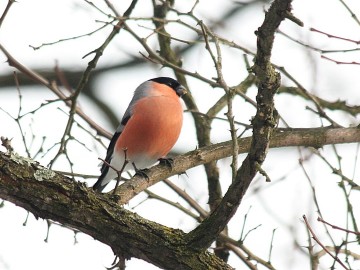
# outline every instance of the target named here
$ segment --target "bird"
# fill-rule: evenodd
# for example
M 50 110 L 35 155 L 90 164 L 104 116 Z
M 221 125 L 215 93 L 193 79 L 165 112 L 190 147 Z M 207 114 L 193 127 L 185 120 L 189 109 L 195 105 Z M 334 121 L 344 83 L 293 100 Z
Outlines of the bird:
M 166 156 L 170 151 L 176 142 L 180 134 L 183 121 L 183 109 L 179 98 L 188 91 L 177 81 L 169 77 L 158 77 L 146 81 L 139 85 L 135 90 L 131 101 L 123 116 L 121 121 L 112 138 L 107 149 L 106 158 L 101 167 L 101 174 L 93 187 L 94 191 L 101 192 L 111 180 L 117 178 L 119 170 L 126 171 L 134 169 L 136 173 L 140 173 L 159 160 L 166 160 Z

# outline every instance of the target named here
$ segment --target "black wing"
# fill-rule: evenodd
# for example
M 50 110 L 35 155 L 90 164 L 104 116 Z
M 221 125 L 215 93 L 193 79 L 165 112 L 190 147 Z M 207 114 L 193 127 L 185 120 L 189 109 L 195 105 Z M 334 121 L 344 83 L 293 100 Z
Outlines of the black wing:
M 108 147 L 106 156 L 105 161 L 109 164 L 110 164 L 113 154 L 116 142 L 119 137 L 121 133 L 121 132 L 116 131 L 111 140 Z M 109 167 L 104 161 L 101 168 L 101 174 L 98 179 L 98 180 L 93 187 L 93 189 L 101 192 L 105 187 L 106 185 L 101 186 L 102 181 L 107 174 L 109 170 Z

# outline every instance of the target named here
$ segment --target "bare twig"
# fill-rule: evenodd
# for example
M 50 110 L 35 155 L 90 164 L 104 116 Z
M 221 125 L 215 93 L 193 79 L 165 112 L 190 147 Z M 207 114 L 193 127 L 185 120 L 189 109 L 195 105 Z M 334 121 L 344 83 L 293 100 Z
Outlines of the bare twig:
M 206 217 L 208 214 L 200 205 L 185 192 L 178 187 L 174 184 L 168 179 L 163 180 L 163 182 L 173 190 L 181 197 L 193 208 L 199 213 L 202 219 Z
M 328 251 L 337 252 L 339 254 L 345 254 L 346 256 L 350 256 L 354 258 L 354 260 L 360 260 L 360 254 L 358 253 L 352 252 L 351 250 L 347 249 L 338 249 L 335 247 L 330 246 L 326 246 L 326 247 Z M 322 250 L 318 252 L 313 255 L 317 258 L 319 258 L 327 254 L 328 253 L 324 250 Z
M 310 28 L 310 31 L 318 33 L 324 35 L 328 36 L 327 37 L 341 40 L 357 44 L 357 45 L 360 44 L 360 40 L 355 40 L 348 38 L 341 37 L 327 33 L 323 31 L 313 28 Z
M 322 247 L 324 251 L 328 254 L 337 262 L 341 265 L 344 269 L 349 270 L 340 260 L 337 256 L 335 256 L 327 249 L 325 245 L 324 246 L 320 240 L 319 240 L 314 232 L 311 227 L 305 215 L 303 215 L 303 218 L 307 228 L 310 232 L 312 236 L 313 239 Z
M 360 235 L 360 232 L 356 231 L 354 231 L 343 228 L 336 225 L 334 225 L 326 221 L 320 217 L 317 218 L 318 221 L 330 226 L 334 229 L 340 230 L 346 232 L 357 235 Z
M 78 39 L 83 37 L 90 36 L 96 33 L 110 25 L 116 21 L 115 19 L 110 22 L 107 22 L 103 25 L 94 30 L 87 33 L 71 37 L 65 38 L 60 39 L 56 41 L 48 42 L 43 43 L 37 46 L 32 45 L 28 45 L 34 50 L 38 50 L 46 46 L 50 46 L 56 44 L 58 44 L 64 42 Z
M 8 0 L 7 6 L 6 6 L 4 11 L 0 19 L 0 29 L 2 25 L 2 24 L 5 19 L 5 18 L 9 11 L 13 3 L 17 1 L 13 0 Z
M 328 60 L 335 63 L 339 65 L 360 65 L 360 62 L 352 61 L 348 62 L 336 60 L 332 58 L 328 57 L 324 55 L 321 55 L 321 58 Z
M 207 27 L 201 20 L 200 24 L 203 34 L 205 41 L 206 47 L 214 63 L 217 74 L 217 81 L 225 91 L 228 109 L 226 114 L 230 127 L 230 131 L 233 144 L 232 165 L 231 163 L 232 171 L 232 181 L 235 181 L 236 174 L 238 166 L 237 149 L 238 149 L 236 129 L 235 127 L 234 120 L 232 100 L 233 100 L 234 92 L 229 88 L 224 79 L 222 71 L 222 58 L 221 51 L 217 36 L 207 28 Z M 217 54 L 217 58 L 214 54 L 212 50 L 208 38 L 209 34 L 214 40 Z
M 358 25 L 360 25 L 360 21 L 357 17 L 356 15 L 352 10 L 345 2 L 344 0 L 339 0 L 344 6 L 351 15 L 351 17 L 355 20 Z
M 68 97 L 62 92 L 55 82 L 51 82 L 39 74 L 30 69 L 29 69 L 20 63 L 0 44 L 0 50 L 4 53 L 8 60 L 10 66 L 14 67 L 19 71 L 38 83 L 45 86 L 53 92 L 57 96 L 64 101 L 66 105 L 70 106 L 71 104 Z M 107 131 L 101 127 L 96 123 L 88 116 L 84 113 L 80 107 L 76 106 L 76 113 L 82 118 L 93 128 L 98 132 L 98 134 L 102 135 L 108 138 L 111 138 L 112 134 Z

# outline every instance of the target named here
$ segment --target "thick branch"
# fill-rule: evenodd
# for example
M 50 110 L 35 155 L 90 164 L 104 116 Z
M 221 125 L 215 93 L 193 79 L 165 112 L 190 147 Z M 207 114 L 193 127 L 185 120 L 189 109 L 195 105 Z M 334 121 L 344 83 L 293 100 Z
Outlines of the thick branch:
M 257 111 L 253 121 L 253 135 L 250 150 L 248 155 L 237 172 L 234 180 L 220 204 L 213 213 L 198 226 L 198 227 L 188 234 L 187 239 L 190 245 L 197 248 L 208 248 L 224 228 L 235 213 L 245 193 L 260 167 L 265 159 L 270 142 L 270 138 L 277 121 L 275 114 L 274 102 L 273 98 L 280 85 L 280 74 L 276 72 L 270 61 L 275 32 L 281 22 L 290 11 L 290 6 L 291 0 L 275 0 L 266 14 L 263 24 L 257 31 L 257 53 L 253 70 L 259 82 L 258 86 L 257 103 Z
M 150 179 L 145 179 L 137 175 L 117 188 L 117 195 L 119 195 L 119 203 L 124 204 L 142 191 L 160 181 L 173 175 L 180 174 L 193 167 L 228 157 L 232 155 L 232 140 L 203 147 L 174 158 L 172 170 L 167 166 L 159 165 L 152 167 L 147 173 Z M 273 133 L 270 143 L 270 148 L 290 147 L 299 146 L 312 147 L 319 148 L 325 145 L 332 144 L 336 144 L 360 142 L 360 128 L 305 128 L 303 129 L 294 129 L 278 130 Z M 251 137 L 247 137 L 238 139 L 239 153 L 247 153 L 250 149 Z
M 208 252 L 196 250 L 186 245 L 184 241 L 185 234 L 181 230 L 172 229 L 144 219 L 137 215 L 121 207 L 107 196 L 94 193 L 91 189 L 86 188 L 84 184 L 75 182 L 68 178 L 40 166 L 36 162 L 13 155 L 10 156 L 0 152 L 0 198 L 10 201 L 23 208 L 30 211 L 37 217 L 51 219 L 81 231 L 110 246 L 116 254 L 126 258 L 137 257 L 162 268 L 169 269 L 232 269 L 214 255 Z

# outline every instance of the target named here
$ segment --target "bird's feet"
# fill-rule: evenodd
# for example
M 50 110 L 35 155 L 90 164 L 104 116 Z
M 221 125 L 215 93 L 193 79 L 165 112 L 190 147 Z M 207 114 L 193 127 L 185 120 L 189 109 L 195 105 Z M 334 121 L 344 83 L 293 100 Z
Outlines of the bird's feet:
M 135 175 L 138 175 L 142 177 L 147 179 L 148 181 L 149 179 L 149 178 L 146 172 L 150 170 L 146 168 L 145 169 L 141 169 L 135 170 Z
M 135 170 L 135 175 L 138 175 L 142 177 L 147 179 L 148 180 L 149 178 L 146 172 L 150 169 L 144 168 L 146 169 L 138 169 L 135 164 L 136 163 L 132 163 L 133 166 Z
M 160 164 L 166 165 L 166 166 L 170 167 L 171 170 L 173 168 L 174 160 L 171 158 L 159 158 L 158 160 Z

